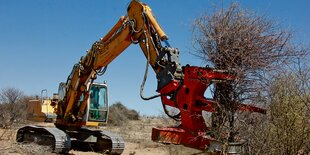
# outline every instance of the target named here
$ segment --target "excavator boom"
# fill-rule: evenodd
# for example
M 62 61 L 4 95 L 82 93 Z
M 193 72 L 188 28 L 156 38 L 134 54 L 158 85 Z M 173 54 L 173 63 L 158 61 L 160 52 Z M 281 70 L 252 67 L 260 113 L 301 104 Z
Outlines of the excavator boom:
M 153 68 L 156 74 L 160 74 L 164 68 L 168 67 L 175 72 L 176 68 L 180 68 L 178 60 L 170 62 L 163 56 L 170 50 L 166 47 L 164 52 L 160 41 L 166 41 L 168 38 L 158 23 L 153 15 L 150 7 L 143 3 L 133 0 L 129 5 L 127 11 L 128 12 L 126 16 L 122 16 L 112 29 L 101 39 L 93 44 L 85 56 L 81 58 L 80 62 L 74 66 L 72 72 L 68 78 L 66 85 L 67 85 L 66 94 L 62 101 L 59 102 L 62 108 L 58 110 L 58 115 L 63 117 L 58 117 L 56 124 L 64 126 L 70 124 L 70 126 L 80 127 L 86 124 L 82 121 L 78 121 L 83 117 L 86 105 L 86 102 L 83 102 L 78 106 L 81 96 L 83 96 L 85 101 L 88 99 L 89 93 L 89 89 L 87 89 L 87 83 L 92 83 L 100 72 L 104 69 L 119 55 L 129 46 L 134 43 L 138 43 L 152 68 Z M 161 64 L 165 64 L 167 66 L 162 66 Z M 170 65 L 174 65 L 173 69 Z M 77 106 L 79 110 L 76 110 Z

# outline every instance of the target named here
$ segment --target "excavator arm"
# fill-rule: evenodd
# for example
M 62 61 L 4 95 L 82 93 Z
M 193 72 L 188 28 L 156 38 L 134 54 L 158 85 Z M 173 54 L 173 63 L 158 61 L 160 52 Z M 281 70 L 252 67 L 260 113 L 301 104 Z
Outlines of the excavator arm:
M 120 18 L 113 28 L 102 38 L 98 41 L 94 43 L 85 56 L 81 58 L 80 62 L 75 65 L 64 87 L 65 91 L 64 97 L 60 99 L 58 106 L 56 126 L 61 126 L 67 128 L 79 128 L 86 124 L 82 120 L 90 91 L 89 89 L 91 84 L 97 76 L 104 73 L 108 65 L 128 47 L 132 44 L 139 44 L 149 64 L 156 73 L 158 97 L 161 97 L 162 102 L 165 112 L 173 119 L 180 120 L 181 125 L 177 127 L 153 128 L 152 137 L 154 141 L 166 143 L 180 144 L 202 150 L 209 146 L 214 137 L 206 135 L 211 129 L 207 127 L 202 116 L 202 111 L 215 112 L 219 105 L 213 100 L 207 99 L 203 96 L 206 90 L 213 82 L 224 82 L 234 80 L 234 75 L 228 71 L 217 70 L 206 67 L 199 67 L 186 65 L 182 67 L 179 62 L 179 52 L 177 48 L 172 48 L 167 41 L 168 38 L 154 17 L 151 8 L 145 4 L 134 0 L 129 5 L 127 11 L 127 15 Z M 247 105 L 240 104 L 239 110 L 264 113 L 266 112 L 262 109 Z M 181 111 L 176 115 L 170 115 L 166 109 L 167 106 L 174 107 Z M 161 44 L 166 42 L 166 47 Z
M 84 121 L 80 121 L 83 117 L 89 94 L 89 88 L 88 84 L 93 82 L 97 76 L 103 73 L 108 65 L 127 48 L 132 44 L 139 44 L 148 62 L 157 75 L 161 74 L 161 78 L 165 71 L 171 73 L 170 79 L 175 78 L 175 72 L 181 69 L 177 58 L 171 61 L 171 54 L 167 58 L 166 54 L 170 52 L 177 52 L 177 50 L 172 48 L 163 47 L 160 42 L 167 42 L 168 38 L 158 23 L 153 15 L 150 7 L 145 4 L 135 0 L 134 0 L 129 4 L 126 16 L 122 16 L 112 29 L 102 38 L 98 41 L 94 43 L 85 56 L 81 58 L 80 62 L 75 65 L 74 66 L 71 73 L 68 78 L 65 87 L 65 96 L 61 99 L 58 114 L 60 116 L 56 123 L 57 125 L 68 126 L 74 126 L 79 127 L 84 125 Z M 83 96 L 83 101 L 80 103 L 81 96 Z

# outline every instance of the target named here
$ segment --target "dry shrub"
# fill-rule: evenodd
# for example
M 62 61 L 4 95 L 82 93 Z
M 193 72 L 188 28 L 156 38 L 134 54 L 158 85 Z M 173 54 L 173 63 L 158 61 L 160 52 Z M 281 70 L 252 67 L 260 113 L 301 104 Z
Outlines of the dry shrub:
M 272 81 L 269 88 L 270 89 L 269 94 L 270 103 L 268 108 L 268 112 L 267 116 L 259 117 L 248 117 L 248 115 L 243 119 L 245 123 L 238 126 L 243 126 L 242 131 L 245 137 L 248 137 L 251 150 L 251 154 L 269 154 L 273 155 L 284 154 L 290 155 L 291 154 L 305 154 L 310 153 L 310 94 L 310 75 L 310 67 L 306 73 L 306 70 L 296 71 L 285 73 L 281 73 L 276 80 Z
M 267 103 L 268 96 L 266 96 L 268 90 L 266 90 L 268 81 L 272 79 L 272 76 L 276 71 L 288 66 L 297 58 L 305 54 L 307 50 L 302 47 L 293 44 L 291 32 L 283 28 L 273 20 L 270 20 L 265 17 L 241 8 L 236 4 L 232 4 L 229 8 L 220 10 L 210 15 L 206 15 L 199 18 L 194 22 L 194 43 L 196 50 L 194 53 L 209 65 L 217 69 L 224 70 L 234 70 L 237 78 L 233 82 L 221 83 L 215 83 L 214 88 L 214 99 L 220 104 L 216 113 L 213 113 L 213 117 L 212 127 L 215 132 L 220 132 L 222 131 L 229 132 L 229 141 L 233 141 L 235 133 L 235 122 L 237 109 L 239 103 L 262 105 Z
M 140 117 L 138 112 L 134 110 L 130 109 L 129 109 L 120 102 L 119 102 L 112 104 L 109 108 L 109 117 L 108 122 L 113 125 L 118 126 L 125 124 L 129 121 L 127 120 L 139 120 L 139 116 Z
M 8 128 L 12 126 L 15 123 L 20 123 L 26 120 L 26 117 L 27 111 L 25 110 L 28 102 L 30 98 L 23 95 L 23 92 L 18 89 L 14 88 L 6 88 L 1 90 L 0 95 L 0 127 L 4 128 Z

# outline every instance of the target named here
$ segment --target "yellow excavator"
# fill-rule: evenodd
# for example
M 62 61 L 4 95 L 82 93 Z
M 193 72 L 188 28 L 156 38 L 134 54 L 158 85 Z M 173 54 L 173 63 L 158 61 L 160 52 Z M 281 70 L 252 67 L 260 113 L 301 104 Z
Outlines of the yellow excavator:
M 209 86 L 215 82 L 223 82 L 235 79 L 234 75 L 229 71 L 217 70 L 207 67 L 189 66 L 191 65 L 181 66 L 179 59 L 179 50 L 170 46 L 168 38 L 156 20 L 149 6 L 136 0 L 132 0 L 129 5 L 127 11 L 127 15 L 121 17 L 112 29 L 102 38 L 94 44 L 73 68 L 71 73 L 68 77 L 66 83 L 61 83 L 59 87 L 58 97 L 53 99 L 52 103 L 56 108 L 56 117 L 55 127 L 45 127 L 29 125 L 19 129 L 16 137 L 18 142 L 35 142 L 42 144 L 51 146 L 55 152 L 64 153 L 68 152 L 72 148 L 90 146 L 92 150 L 112 154 L 122 154 L 124 147 L 124 141 L 120 136 L 105 130 L 86 128 L 87 120 L 91 120 L 95 122 L 103 122 L 106 114 L 101 108 L 100 103 L 89 105 L 88 103 L 89 99 L 100 99 L 101 96 L 93 97 L 102 90 L 97 87 L 93 89 L 95 79 L 99 76 L 104 74 L 108 65 L 128 47 L 132 44 L 139 44 L 139 45 L 147 60 L 145 75 L 141 85 L 140 96 L 146 101 L 160 96 L 165 113 L 173 119 L 180 121 L 180 125 L 176 127 L 157 127 L 152 129 L 152 140 L 157 142 L 175 144 L 179 144 L 196 149 L 205 150 L 217 139 L 212 135 L 207 135 L 211 130 L 205 123 L 203 118 L 202 111 L 212 112 L 216 112 L 219 105 L 213 100 L 204 97 L 204 93 Z M 156 74 L 158 95 L 147 97 L 143 96 L 143 90 L 147 75 L 149 64 Z M 251 111 L 264 113 L 264 109 L 241 104 L 238 109 L 244 111 Z M 180 110 L 178 114 L 169 114 L 167 106 L 174 107 Z M 220 144 L 215 148 L 220 148 Z
M 47 97 L 47 89 L 43 89 L 41 92 L 41 96 L 36 96 L 36 98 L 28 101 L 27 104 L 27 116 L 26 114 L 27 120 L 38 122 L 54 122 L 55 118 L 56 120 L 56 115 L 55 110 L 53 106 L 51 106 L 51 99 Z
M 39 144 L 51 146 L 56 153 L 66 153 L 72 148 L 77 148 L 73 145 L 86 146 L 91 146 L 91 149 L 97 152 L 103 152 L 113 154 L 122 154 L 124 147 L 124 140 L 119 136 L 108 131 L 85 128 L 90 119 L 94 122 L 105 122 L 104 116 L 107 114 L 100 109 L 100 104 L 87 105 L 89 99 L 93 95 L 101 96 L 96 94 L 100 89 L 93 91 L 94 81 L 98 75 L 102 75 L 106 70 L 109 63 L 110 63 L 131 44 L 139 44 L 147 59 L 157 73 L 160 67 L 157 63 L 158 51 L 158 47 L 154 47 L 154 42 L 158 42 L 167 38 L 167 37 L 157 22 L 152 13 L 150 7 L 143 3 L 134 0 L 129 4 L 126 16 L 122 16 L 112 29 L 100 40 L 94 43 L 85 56 L 81 57 L 80 61 L 74 65 L 71 73 L 68 77 L 66 83 L 60 83 L 59 88 L 58 95 L 53 99 L 51 104 L 55 106 L 57 118 L 56 117 L 55 127 L 46 127 L 31 125 L 24 126 L 18 130 L 16 138 L 17 142 L 35 142 Z

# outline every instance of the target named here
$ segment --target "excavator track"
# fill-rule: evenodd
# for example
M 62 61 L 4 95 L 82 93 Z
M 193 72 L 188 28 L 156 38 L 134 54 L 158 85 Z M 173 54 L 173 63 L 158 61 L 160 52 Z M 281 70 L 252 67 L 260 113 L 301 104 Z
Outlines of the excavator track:
M 53 152 L 58 153 L 68 153 L 71 147 L 71 142 L 70 138 L 66 133 L 59 129 L 52 127 L 48 127 L 36 126 L 28 125 L 30 126 L 25 126 L 21 128 L 17 131 L 17 135 L 16 138 L 17 142 L 32 142 L 36 143 L 40 145 L 44 145 L 51 146 L 53 150 Z
M 22 127 L 18 130 L 16 138 L 17 142 L 32 142 L 37 144 L 42 145 L 50 146 L 53 150 L 53 152 L 58 153 L 68 153 L 72 149 L 84 151 L 93 151 L 108 154 L 120 154 L 123 152 L 125 145 L 123 138 L 118 135 L 108 131 L 102 130 L 94 130 L 86 128 L 82 128 L 77 130 L 68 131 L 64 132 L 64 131 L 54 127 L 50 127 L 34 126 L 30 125 Z
M 110 137 L 110 139 L 112 143 L 111 153 L 116 154 L 121 154 L 123 151 L 125 147 L 125 144 L 123 138 L 118 135 L 108 131 L 100 131 L 100 132 L 102 136 L 106 136 Z
M 81 149 L 86 151 L 90 151 L 91 150 L 97 152 L 108 154 L 120 154 L 123 152 L 125 145 L 123 138 L 118 135 L 108 131 L 102 130 L 95 130 L 87 128 L 81 128 L 81 129 L 73 131 L 69 131 L 67 132 L 70 136 L 72 140 L 72 148 L 75 149 Z M 85 148 L 81 148 L 82 145 Z M 78 148 L 75 147 L 78 146 Z

